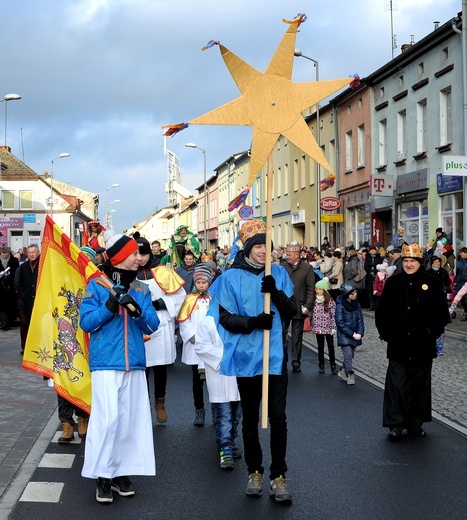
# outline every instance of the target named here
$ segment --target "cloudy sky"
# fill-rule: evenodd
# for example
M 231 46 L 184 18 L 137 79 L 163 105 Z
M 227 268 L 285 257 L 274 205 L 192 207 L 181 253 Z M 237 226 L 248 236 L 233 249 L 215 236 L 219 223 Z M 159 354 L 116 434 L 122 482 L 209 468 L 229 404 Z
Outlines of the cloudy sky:
M 221 58 L 217 47 L 201 53 L 201 47 L 211 39 L 219 40 L 233 52 L 260 71 L 264 71 L 287 27 L 281 18 L 293 19 L 297 13 L 306 12 L 308 19 L 297 34 L 297 48 L 319 62 L 320 80 L 346 77 L 357 73 L 363 78 L 391 59 L 390 0 L 19 0 L 2 2 L 1 38 L 2 42 L 1 96 L 17 92 L 23 99 L 8 103 L 7 143 L 14 154 L 39 174 L 50 169 L 51 160 L 66 151 L 71 157 L 53 162 L 55 179 L 101 194 L 100 219 L 104 220 L 106 195 L 110 202 L 118 198 L 113 219 L 116 231 L 120 232 L 168 204 L 164 188 L 166 169 L 161 125 L 190 120 L 237 97 L 239 93 Z M 191 141 L 206 150 L 208 174 L 232 154 L 250 148 L 251 128 L 192 126 L 167 141 L 168 148 L 179 156 L 183 185 L 193 190 L 202 183 L 203 153 L 183 146 Z M 393 0 L 393 22 L 399 53 L 401 44 L 420 40 L 433 30 L 435 21 L 445 23 L 462 10 L 462 0 Z M 293 81 L 313 81 L 316 74 L 309 61 L 297 58 L 294 66 Z M 3 128 L 0 132 L 0 143 L 5 144 Z M 4 104 L 0 108 L 0 117 L 4 118 Z M 107 190 L 115 182 L 121 187 Z

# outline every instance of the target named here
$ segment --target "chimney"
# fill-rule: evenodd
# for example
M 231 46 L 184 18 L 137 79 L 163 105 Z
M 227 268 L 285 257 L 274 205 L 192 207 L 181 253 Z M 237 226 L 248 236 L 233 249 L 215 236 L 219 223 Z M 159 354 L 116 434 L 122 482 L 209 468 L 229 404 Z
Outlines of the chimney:
M 437 30 L 439 27 L 440 22 L 438 21 L 434 21 L 434 30 Z

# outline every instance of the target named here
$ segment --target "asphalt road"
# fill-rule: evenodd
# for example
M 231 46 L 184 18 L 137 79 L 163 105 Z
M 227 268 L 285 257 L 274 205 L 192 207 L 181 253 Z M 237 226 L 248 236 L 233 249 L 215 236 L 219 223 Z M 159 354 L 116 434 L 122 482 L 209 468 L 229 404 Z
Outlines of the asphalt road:
M 95 483 L 80 476 L 84 452 L 84 444 L 59 445 L 55 442 L 49 443 L 28 484 L 43 483 L 46 488 L 61 489 L 56 502 L 39 502 L 46 493 L 40 493 L 31 501 L 22 496 L 8 517 L 12 520 L 37 520 L 54 518 L 145 519 L 172 519 L 183 520 L 203 518 L 241 519 L 275 518 L 314 519 L 357 518 L 361 520 L 464 520 L 467 516 L 467 497 L 465 491 L 465 470 L 467 463 L 466 436 L 437 420 L 426 426 L 428 438 L 406 440 L 398 444 L 389 443 L 386 430 L 381 427 L 382 392 L 380 388 L 358 377 L 356 386 L 348 386 L 336 376 L 318 374 L 316 353 L 305 348 L 301 374 L 289 374 L 288 419 L 289 433 L 288 458 L 290 486 L 294 499 L 293 505 L 286 506 L 275 503 L 266 493 L 260 498 L 247 497 L 244 492 L 247 481 L 247 474 L 243 459 L 237 462 L 234 472 L 226 473 L 219 469 L 213 428 L 208 411 L 206 427 L 200 428 L 193 427 L 194 411 L 191 392 L 191 368 L 178 363 L 169 369 L 167 405 L 170 420 L 164 425 L 154 424 L 157 470 L 156 477 L 133 477 L 137 495 L 131 499 L 116 496 L 112 505 L 100 505 L 94 500 Z M 265 467 L 269 467 L 268 430 L 261 430 Z M 71 467 L 41 467 L 56 459 L 51 455 L 66 455 L 59 458 Z

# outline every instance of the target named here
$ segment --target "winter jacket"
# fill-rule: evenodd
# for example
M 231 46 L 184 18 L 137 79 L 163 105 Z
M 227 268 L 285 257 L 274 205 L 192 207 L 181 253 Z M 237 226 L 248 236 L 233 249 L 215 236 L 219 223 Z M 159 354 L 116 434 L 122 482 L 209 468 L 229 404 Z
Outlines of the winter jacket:
M 294 288 L 294 295 L 297 305 L 297 312 L 293 318 L 305 319 L 301 311 L 301 307 L 303 306 L 310 310 L 313 301 L 315 282 L 315 275 L 312 267 L 305 261 L 300 261 L 299 265 L 294 269 L 286 260 L 282 260 L 280 265 L 287 271 L 292 281 Z
M 330 283 L 330 289 L 338 289 L 344 282 L 343 272 L 344 268 L 343 260 L 336 258 L 333 265 L 332 270 L 328 275 L 329 280 L 337 278 L 337 283 L 334 284 Z
M 421 267 L 418 271 L 410 275 L 404 272 L 389 277 L 387 281 L 375 312 L 375 324 L 382 339 L 387 342 L 387 358 L 403 362 L 410 360 L 428 360 L 436 357 L 436 339 L 443 333 L 445 325 L 449 322 L 449 314 L 445 295 L 440 282 Z
M 353 338 L 353 333 L 359 333 L 363 338 L 364 332 L 364 327 L 363 314 L 360 305 L 358 301 L 350 302 L 342 296 L 337 297 L 335 319 L 337 327 L 337 341 L 339 346 L 358 346 L 362 344 L 362 340 L 357 340 Z
M 312 309 L 311 322 L 311 333 L 316 334 L 321 334 L 325 335 L 332 334 L 336 329 L 335 315 L 336 305 L 334 301 L 330 298 L 328 312 L 325 312 L 324 307 L 324 302 L 315 301 Z
M 359 266 L 360 260 L 356 252 L 350 256 L 348 261 L 344 268 L 344 282 L 349 281 L 358 289 L 363 289 L 364 277 L 361 280 L 357 281 L 355 279 L 358 275 Z
M 131 318 L 123 307 L 119 307 L 119 311 L 116 315 L 105 306 L 110 293 L 106 285 L 98 278 L 94 278 L 89 282 L 80 307 L 80 326 L 86 332 L 90 333 L 89 356 L 90 371 L 103 370 L 116 370 L 125 371 L 146 369 L 146 360 L 143 334 L 151 334 L 158 328 L 159 319 L 151 301 L 151 294 L 146 284 L 137 280 L 132 283 L 128 292 L 140 306 L 142 310 L 142 318 Z

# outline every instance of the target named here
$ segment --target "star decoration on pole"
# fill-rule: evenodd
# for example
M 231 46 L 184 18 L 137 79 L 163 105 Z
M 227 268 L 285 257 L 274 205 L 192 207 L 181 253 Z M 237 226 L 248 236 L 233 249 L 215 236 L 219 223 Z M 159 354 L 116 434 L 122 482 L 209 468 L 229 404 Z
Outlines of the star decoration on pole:
M 219 44 L 220 51 L 223 59 L 242 95 L 234 100 L 190 121 L 189 124 L 202 125 L 219 125 L 252 126 L 253 132 L 248 186 L 252 185 L 272 151 L 278 138 L 282 135 L 327 170 L 332 173 L 329 165 L 321 149 L 307 125 L 302 114 L 304 110 L 326 98 L 350 83 L 349 78 L 324 81 L 295 83 L 291 81 L 296 35 L 298 27 L 303 19 L 304 15 L 300 15 L 292 21 L 270 62 L 264 75 L 238 57 L 223 45 Z

